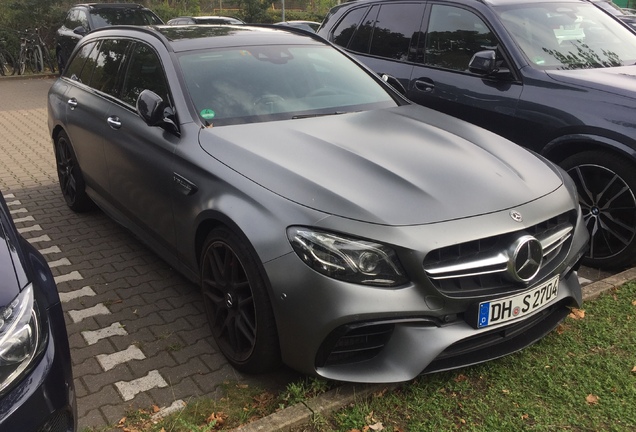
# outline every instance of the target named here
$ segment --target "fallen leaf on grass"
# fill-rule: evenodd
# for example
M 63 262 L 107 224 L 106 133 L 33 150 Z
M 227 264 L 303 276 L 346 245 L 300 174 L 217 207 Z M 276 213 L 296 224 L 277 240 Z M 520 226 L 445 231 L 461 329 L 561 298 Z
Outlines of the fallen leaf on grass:
M 160 409 L 157 405 L 153 405 L 152 408 L 153 413 L 156 413 L 160 411 Z
M 223 413 L 224 412 L 215 413 L 213 412 L 206 420 L 207 424 L 216 426 L 219 425 L 219 426 L 223 424 L 228 416 Z
M 384 427 L 382 423 L 381 422 L 377 422 L 377 423 L 368 426 L 369 428 L 370 429 L 374 431 L 380 431 L 384 430 Z
M 572 308 L 569 317 L 575 319 L 575 320 L 579 320 L 584 319 L 585 315 L 585 311 L 580 309 L 574 308 Z
M 636 366 L 634 366 L 631 371 L 636 373 Z
M 586 398 L 587 403 L 592 405 L 597 404 L 598 404 L 599 400 L 599 397 L 595 395 L 591 394 L 589 394 Z
M 459 383 L 460 382 L 466 381 L 469 378 L 463 374 L 458 374 L 454 379 L 454 381 Z

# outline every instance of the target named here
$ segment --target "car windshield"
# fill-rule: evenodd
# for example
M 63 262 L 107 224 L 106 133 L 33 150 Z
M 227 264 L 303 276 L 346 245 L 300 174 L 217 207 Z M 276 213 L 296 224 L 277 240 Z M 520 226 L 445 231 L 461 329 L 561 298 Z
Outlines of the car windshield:
M 204 122 L 215 125 L 249 123 L 335 114 L 396 106 L 398 104 L 386 90 L 359 66 L 332 47 L 311 45 L 303 46 L 270 45 L 266 46 L 238 47 L 181 53 L 179 60 L 188 91 L 199 115 Z
M 109 9 L 108 8 L 91 10 L 92 20 L 95 28 L 117 25 L 158 25 L 163 24 L 149 10 L 139 9 L 115 8 Z
M 503 24 L 534 67 L 544 69 L 582 69 L 619 66 L 636 63 L 636 36 L 626 28 L 591 3 L 530 3 L 518 5 L 497 7 L 496 10 Z

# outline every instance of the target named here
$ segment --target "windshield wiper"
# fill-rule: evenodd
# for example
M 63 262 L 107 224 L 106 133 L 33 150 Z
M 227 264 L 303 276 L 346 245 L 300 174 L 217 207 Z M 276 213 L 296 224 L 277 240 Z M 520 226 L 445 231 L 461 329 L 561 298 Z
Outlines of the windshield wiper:
M 325 116 L 338 115 L 347 113 L 347 111 L 337 111 L 335 112 L 324 113 L 314 114 L 310 114 L 296 115 L 291 118 L 293 119 L 301 119 L 308 118 Z

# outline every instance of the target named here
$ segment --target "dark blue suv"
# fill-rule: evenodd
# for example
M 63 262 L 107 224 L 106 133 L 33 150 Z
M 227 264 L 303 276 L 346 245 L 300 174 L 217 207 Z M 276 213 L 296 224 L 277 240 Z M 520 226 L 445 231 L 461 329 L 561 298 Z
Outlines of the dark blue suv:
M 577 184 L 585 220 L 591 235 L 590 247 L 584 263 L 591 266 L 620 268 L 632 264 L 636 258 L 636 79 L 636 35 L 623 23 L 589 2 L 582 0 L 355 0 L 332 8 L 319 30 L 319 34 L 350 52 L 376 72 L 384 76 L 412 101 L 452 115 L 490 130 L 539 153 L 565 168 Z

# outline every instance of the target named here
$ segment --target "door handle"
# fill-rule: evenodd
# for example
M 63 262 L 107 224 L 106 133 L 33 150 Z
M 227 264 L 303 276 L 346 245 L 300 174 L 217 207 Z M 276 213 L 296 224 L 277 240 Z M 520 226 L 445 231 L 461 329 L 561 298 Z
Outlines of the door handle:
M 68 100 L 67 103 L 69 106 L 71 110 L 73 110 L 78 106 L 78 102 L 77 102 L 76 98 L 72 98 Z
M 417 79 L 415 82 L 415 86 L 418 90 L 423 91 L 429 93 L 433 91 L 435 86 L 432 80 L 425 78 L 427 79 Z
M 108 116 L 107 122 L 112 129 L 118 129 L 120 128 L 122 124 L 120 120 L 117 116 L 110 116 L 109 118 Z

